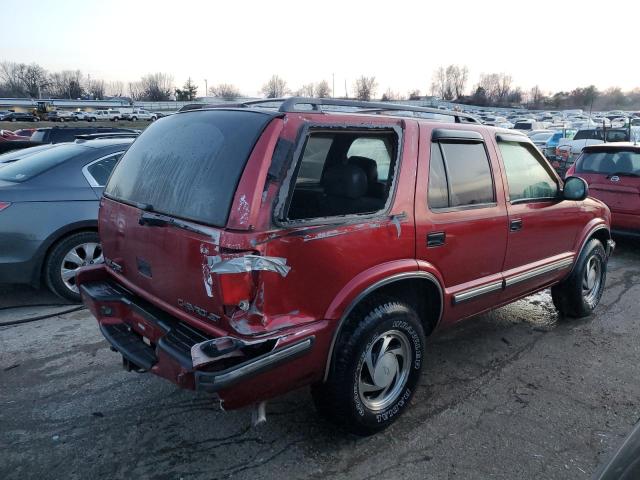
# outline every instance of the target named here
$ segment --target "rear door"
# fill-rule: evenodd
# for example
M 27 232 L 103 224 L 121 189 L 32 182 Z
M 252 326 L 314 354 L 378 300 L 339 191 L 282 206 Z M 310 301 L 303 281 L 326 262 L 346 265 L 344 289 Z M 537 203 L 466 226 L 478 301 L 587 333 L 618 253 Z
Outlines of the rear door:
M 498 134 L 497 149 L 502 160 L 504 184 L 507 195 L 508 229 L 508 245 L 503 268 L 506 288 L 505 299 L 513 298 L 544 285 L 557 278 L 570 267 L 573 259 L 573 245 L 581 223 L 577 202 L 560 200 L 560 181 L 549 164 L 529 141 L 518 135 Z
M 421 139 L 415 208 L 416 222 L 416 258 L 433 264 L 444 278 L 446 296 L 451 299 L 452 311 L 446 320 L 455 321 L 494 306 L 500 298 L 502 287 L 502 266 L 507 243 L 507 215 L 498 161 L 488 151 L 486 138 L 477 131 L 470 131 L 439 128 L 432 130 L 430 126 L 421 125 Z

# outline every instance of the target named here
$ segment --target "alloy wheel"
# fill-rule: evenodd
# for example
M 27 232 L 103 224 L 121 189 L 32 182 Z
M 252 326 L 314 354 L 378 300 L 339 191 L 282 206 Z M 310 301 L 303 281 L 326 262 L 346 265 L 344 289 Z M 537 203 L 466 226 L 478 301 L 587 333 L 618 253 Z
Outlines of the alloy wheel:
M 80 292 L 75 282 L 75 278 L 78 271 L 82 266 L 97 264 L 105 262 L 100 244 L 92 242 L 77 245 L 70 250 L 64 257 L 60 268 L 60 272 L 63 282 L 68 289 L 75 293 Z

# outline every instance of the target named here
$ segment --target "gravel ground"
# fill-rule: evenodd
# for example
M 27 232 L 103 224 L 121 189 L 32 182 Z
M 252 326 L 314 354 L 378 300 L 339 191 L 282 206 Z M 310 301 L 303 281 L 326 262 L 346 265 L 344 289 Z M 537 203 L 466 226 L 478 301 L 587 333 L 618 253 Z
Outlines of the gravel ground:
M 110 350 L 86 310 L 15 326 L 0 326 L 0 479 L 56 479 L 123 478 L 194 479 L 231 478 L 247 479 L 316 478 L 358 479 L 373 478 L 439 479 L 588 479 L 640 418 L 640 334 L 637 325 L 640 320 L 640 244 L 621 241 L 610 263 L 606 292 L 596 314 L 586 320 L 559 322 L 547 291 L 469 321 L 430 340 L 421 386 L 406 414 L 388 430 L 371 438 L 356 438 L 337 431 L 316 417 L 307 390 L 294 392 L 267 404 L 267 424 L 252 429 L 249 410 L 221 412 L 206 394 L 183 391 L 157 377 L 127 373 L 120 368 L 120 358 Z M 0 287 L 0 324 L 16 314 L 1 307 L 58 302 L 49 294 L 26 288 Z M 44 307 L 33 307 L 33 314 L 41 314 Z

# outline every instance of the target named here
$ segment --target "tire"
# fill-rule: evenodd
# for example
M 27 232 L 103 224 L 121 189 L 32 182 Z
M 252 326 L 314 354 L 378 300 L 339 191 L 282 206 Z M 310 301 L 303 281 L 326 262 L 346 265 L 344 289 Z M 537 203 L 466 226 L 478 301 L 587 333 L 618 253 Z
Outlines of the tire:
M 65 122 L 64 118 L 60 117 L 59 120 L 60 123 L 64 123 Z
M 607 263 L 608 259 L 604 247 L 598 239 L 592 239 L 585 246 L 579 256 L 572 273 L 567 279 L 556 285 L 551 290 L 553 303 L 560 314 L 564 317 L 581 318 L 590 315 L 596 308 L 603 294 L 606 280 Z
M 408 406 L 419 381 L 425 350 L 425 335 L 420 319 L 416 313 L 409 305 L 390 299 L 375 297 L 357 307 L 346 322 L 335 346 L 333 362 L 327 382 L 313 385 L 311 391 L 316 408 L 321 416 L 352 433 L 363 436 L 374 434 L 390 426 Z
M 34 117 L 33 121 L 35 122 L 39 122 L 39 118 L 38 117 Z
M 45 268 L 44 273 L 47 284 L 50 290 L 62 298 L 75 302 L 80 302 L 80 296 L 78 290 L 75 286 L 75 271 L 82 266 L 103 262 L 102 250 L 100 246 L 98 233 L 86 231 L 69 235 L 56 243 L 45 260 Z
M 16 122 L 16 121 L 15 117 L 13 117 L 9 120 L 12 122 Z
M 137 116 L 136 118 L 135 116 L 131 118 L 131 121 L 137 121 Z

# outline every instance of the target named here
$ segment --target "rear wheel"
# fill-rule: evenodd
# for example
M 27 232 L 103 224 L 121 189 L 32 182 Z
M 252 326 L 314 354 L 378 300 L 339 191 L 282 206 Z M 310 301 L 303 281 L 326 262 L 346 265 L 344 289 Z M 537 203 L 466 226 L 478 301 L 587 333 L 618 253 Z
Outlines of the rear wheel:
M 565 280 L 551 289 L 553 302 L 557 309 L 563 316 L 580 318 L 590 315 L 598 304 L 603 294 L 606 280 L 607 258 L 605 250 L 601 242 L 596 239 L 592 239 L 584 247 L 570 276 Z
M 357 308 L 347 321 L 336 343 L 332 369 L 326 382 L 312 386 L 314 402 L 319 413 L 330 421 L 358 435 L 370 435 L 389 427 L 408 406 L 418 383 L 424 355 L 425 336 L 419 317 L 410 306 L 401 302 L 376 298 Z
M 136 118 L 135 116 L 130 119 L 133 121 L 137 121 L 137 116 Z
M 58 242 L 53 248 L 46 260 L 45 267 L 45 276 L 49 289 L 61 297 L 76 302 L 80 302 L 80 295 L 75 280 L 76 273 L 83 266 L 102 263 L 104 260 L 98 234 L 97 232 L 80 232 L 71 235 Z

